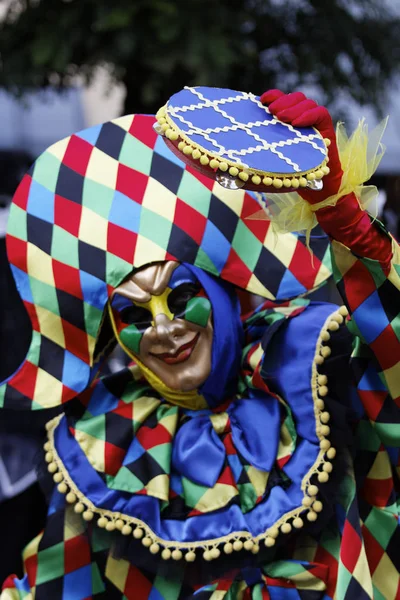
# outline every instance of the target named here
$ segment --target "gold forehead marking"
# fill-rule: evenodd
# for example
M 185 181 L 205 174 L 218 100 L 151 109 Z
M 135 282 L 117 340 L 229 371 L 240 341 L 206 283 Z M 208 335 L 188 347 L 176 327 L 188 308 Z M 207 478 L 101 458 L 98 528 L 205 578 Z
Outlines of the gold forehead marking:
M 123 283 L 114 290 L 112 296 L 117 293 L 128 298 L 133 301 L 141 303 L 149 302 L 152 296 L 159 296 L 164 292 L 168 285 L 172 273 L 177 267 L 179 263 L 175 261 L 166 261 L 155 263 L 145 267 L 134 273 Z

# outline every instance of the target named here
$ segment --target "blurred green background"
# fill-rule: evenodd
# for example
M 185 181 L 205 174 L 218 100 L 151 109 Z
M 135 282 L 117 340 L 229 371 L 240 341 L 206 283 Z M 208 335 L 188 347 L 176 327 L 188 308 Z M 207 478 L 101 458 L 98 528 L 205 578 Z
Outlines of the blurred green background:
M 287 91 L 311 85 L 321 102 L 334 106 L 339 88 L 361 104 L 369 104 L 382 111 L 388 82 L 398 73 L 400 62 L 400 25 L 398 1 L 368 0 L 112 0 L 3 0 L 3 20 L 0 26 L 0 85 L 19 95 L 28 88 L 56 87 L 64 88 L 74 84 L 79 74 L 86 84 L 92 80 L 98 66 L 105 66 L 111 76 L 110 83 L 122 82 L 126 91 L 123 112 L 155 112 L 172 94 L 186 85 L 209 85 L 262 93 L 266 88 L 279 87 Z

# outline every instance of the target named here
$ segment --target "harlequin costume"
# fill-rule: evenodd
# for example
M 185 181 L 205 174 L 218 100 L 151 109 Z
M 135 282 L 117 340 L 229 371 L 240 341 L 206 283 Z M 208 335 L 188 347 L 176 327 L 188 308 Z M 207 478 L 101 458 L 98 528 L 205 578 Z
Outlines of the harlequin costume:
M 229 162 L 197 150 L 196 141 L 177 129 L 167 108 L 158 115 L 156 128 L 167 136 L 170 150 L 154 130 L 153 117 L 129 116 L 81 132 L 52 146 L 38 160 L 20 185 L 13 202 L 8 231 L 8 258 L 33 326 L 32 344 L 21 367 L 0 387 L 2 406 L 25 410 L 40 410 L 63 404 L 66 412 L 48 422 L 44 456 L 53 479 L 47 527 L 24 551 L 25 578 L 5 581 L 1 598 L 108 599 L 270 599 L 399 598 L 397 480 L 399 433 L 399 251 L 396 242 L 360 208 L 361 181 L 351 184 L 327 111 L 301 95 L 271 91 L 251 101 L 265 106 L 273 127 L 286 122 L 292 143 L 271 142 L 269 147 L 298 166 L 298 172 L 274 177 L 230 157 Z M 144 341 L 150 349 L 178 325 L 207 342 L 206 331 L 213 333 L 207 377 L 195 389 L 175 390 L 147 366 Z M 281 204 L 275 230 L 272 221 L 255 217 L 266 198 L 240 187 L 241 183 L 298 190 L 307 222 L 315 216 L 332 240 L 328 249 L 326 236 L 282 233 Z M 98 370 L 116 337 L 137 364 L 103 379 Z M 328 279 L 331 268 L 346 307 L 308 301 L 305 295 Z M 242 318 L 234 286 L 263 296 L 266 302 Z M 313 168 L 300 167 L 292 147 L 305 142 L 324 156 Z M 324 178 L 324 188 L 309 190 L 307 182 Z M 164 363 L 173 366 L 181 354 L 165 354 Z M 151 287 L 141 283 L 150 263 Z M 213 177 L 229 174 L 225 189 Z M 224 101 L 239 93 L 223 89 Z M 179 353 L 198 351 L 192 342 Z M 177 295 L 184 285 L 188 295 Z

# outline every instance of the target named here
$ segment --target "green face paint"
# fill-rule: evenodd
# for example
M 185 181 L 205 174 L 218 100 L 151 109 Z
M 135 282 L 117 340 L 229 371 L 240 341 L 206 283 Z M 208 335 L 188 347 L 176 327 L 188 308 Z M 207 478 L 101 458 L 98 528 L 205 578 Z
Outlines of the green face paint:
M 140 351 L 140 343 L 144 333 L 144 331 L 140 331 L 133 323 L 120 331 L 119 337 L 121 341 L 128 349 L 132 350 L 135 354 L 139 355 Z
M 205 328 L 211 315 L 212 309 L 210 301 L 204 297 L 195 297 L 188 301 L 186 306 L 185 311 L 181 318 L 200 326 Z

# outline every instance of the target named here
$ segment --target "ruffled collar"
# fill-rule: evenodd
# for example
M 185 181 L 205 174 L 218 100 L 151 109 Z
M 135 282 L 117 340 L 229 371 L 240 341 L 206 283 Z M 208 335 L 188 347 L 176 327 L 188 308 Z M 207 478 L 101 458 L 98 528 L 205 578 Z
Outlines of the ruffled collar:
M 321 482 L 329 478 L 328 469 L 324 470 L 329 450 L 328 427 L 323 419 L 323 402 L 317 392 L 325 387 L 318 379 L 318 366 L 327 350 L 323 344 L 334 315 L 332 305 L 310 305 L 294 303 L 272 309 L 264 307 L 245 322 L 248 346 L 244 349 L 239 394 L 219 408 L 193 411 L 174 406 L 159 398 L 150 387 L 134 380 L 131 370 L 122 375 L 129 380 L 122 394 L 116 394 L 116 377 L 99 381 L 87 396 L 86 412 L 80 419 L 68 420 L 64 417 L 50 425 L 49 467 L 72 501 L 78 501 L 77 512 L 83 511 L 86 519 L 100 514 L 98 524 L 108 529 L 123 528 L 126 535 L 131 532 L 159 548 L 190 552 L 200 546 L 216 555 L 220 544 L 228 546 L 236 541 L 257 548 L 262 538 L 272 545 L 280 527 L 283 532 L 302 525 L 303 511 L 318 514 L 309 507 L 315 504 L 318 489 L 311 479 L 317 475 Z M 265 379 L 273 391 L 268 390 Z

